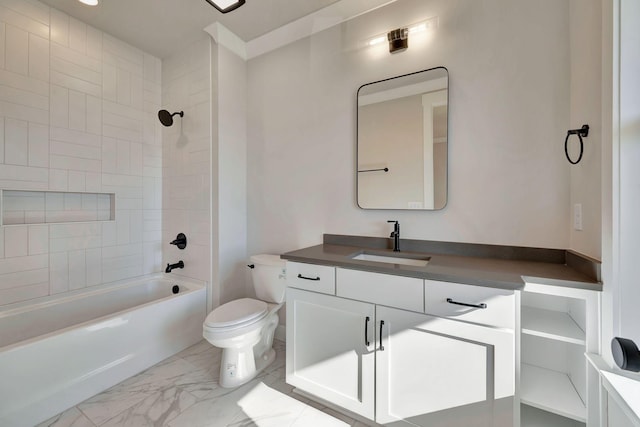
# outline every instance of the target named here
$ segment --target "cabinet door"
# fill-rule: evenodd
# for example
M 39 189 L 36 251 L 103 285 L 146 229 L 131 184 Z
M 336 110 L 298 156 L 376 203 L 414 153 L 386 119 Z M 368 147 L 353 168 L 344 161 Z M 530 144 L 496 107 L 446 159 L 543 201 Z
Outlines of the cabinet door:
M 286 381 L 297 388 L 370 419 L 374 418 L 374 305 L 306 291 L 288 288 L 287 293 L 287 316 Z
M 515 388 L 514 335 L 512 331 L 476 325 L 437 317 L 377 306 L 376 311 L 377 328 L 381 333 L 376 359 L 376 421 L 381 424 L 426 426 L 433 427 L 487 427 L 512 426 Z

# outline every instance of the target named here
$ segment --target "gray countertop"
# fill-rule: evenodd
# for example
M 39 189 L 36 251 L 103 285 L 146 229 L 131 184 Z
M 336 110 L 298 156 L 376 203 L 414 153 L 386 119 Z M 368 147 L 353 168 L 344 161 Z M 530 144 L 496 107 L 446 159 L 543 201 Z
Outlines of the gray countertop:
M 598 291 L 602 291 L 602 284 L 599 279 L 599 262 L 569 251 L 468 244 L 420 241 L 400 241 L 413 250 L 402 251 L 403 255 L 410 257 L 414 255 L 430 256 L 427 266 L 413 266 L 351 259 L 352 257 L 365 251 L 370 254 L 389 255 L 394 256 L 392 250 L 385 247 L 389 239 L 365 238 L 349 236 L 326 235 L 323 244 L 289 252 L 281 255 L 282 259 L 298 262 L 332 266 L 378 273 L 420 278 L 513 290 L 522 289 L 526 282 Z M 531 256 L 531 250 L 540 251 Z M 358 243 L 353 245 L 343 243 Z

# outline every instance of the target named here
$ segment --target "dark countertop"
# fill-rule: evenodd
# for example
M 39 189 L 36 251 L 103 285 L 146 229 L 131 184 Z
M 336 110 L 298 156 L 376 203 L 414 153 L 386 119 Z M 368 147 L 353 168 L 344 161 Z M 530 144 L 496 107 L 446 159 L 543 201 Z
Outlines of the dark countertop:
M 282 259 L 304 263 L 326 265 L 372 272 L 498 288 L 512 290 L 523 289 L 525 282 L 544 284 L 597 291 L 602 291 L 602 284 L 599 276 L 600 266 L 599 262 L 574 252 L 554 249 L 544 249 L 408 240 L 401 240 L 401 246 L 409 249 L 401 251 L 401 256 L 409 257 L 426 255 L 430 257 L 428 264 L 423 267 L 351 259 L 351 257 L 364 252 L 377 255 L 394 256 L 392 250 L 385 247 L 389 239 L 371 238 L 351 236 L 325 235 L 323 244 L 289 252 L 281 255 Z

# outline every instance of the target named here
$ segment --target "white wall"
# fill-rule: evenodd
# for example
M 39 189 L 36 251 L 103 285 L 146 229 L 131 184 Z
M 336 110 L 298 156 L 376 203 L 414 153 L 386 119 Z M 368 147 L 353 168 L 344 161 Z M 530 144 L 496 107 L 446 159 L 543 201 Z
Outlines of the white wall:
M 161 165 L 162 151 L 159 128 L 155 115 L 160 105 L 160 60 L 35 0 L 7 1 L 0 2 L 0 189 L 29 189 L 116 194 L 116 220 L 112 222 L 92 222 L 69 224 L 17 225 L 0 227 L 0 305 L 68 291 L 158 271 L 161 267 Z
M 250 60 L 248 78 L 249 96 L 248 161 L 249 253 L 266 252 L 279 253 L 322 242 L 322 233 L 388 236 L 390 230 L 386 219 L 400 220 L 403 237 L 409 238 L 562 248 L 569 247 L 570 181 L 562 144 L 570 122 L 570 64 L 569 1 L 536 1 L 406 0 L 392 4 L 312 36 Z M 355 97 L 357 88 L 364 83 L 436 66 L 448 67 L 450 78 L 449 191 L 447 208 L 438 212 L 368 211 L 357 209 L 355 201 Z M 384 45 L 367 49 L 360 48 L 361 42 L 372 36 L 432 16 L 439 16 L 439 28 L 421 38 L 410 39 L 408 51 L 390 56 Z
M 212 237 L 211 216 L 212 189 L 211 182 L 211 88 L 210 39 L 203 31 L 201 39 L 169 58 L 162 60 L 162 107 L 172 112 L 184 111 L 184 117 L 174 116 L 174 124 L 170 127 L 163 127 L 163 190 L 162 194 L 163 218 L 163 265 L 184 260 L 185 268 L 172 270 L 172 275 L 188 277 L 212 283 L 212 264 L 211 241 Z M 188 243 L 183 251 L 169 244 L 181 232 L 186 234 Z

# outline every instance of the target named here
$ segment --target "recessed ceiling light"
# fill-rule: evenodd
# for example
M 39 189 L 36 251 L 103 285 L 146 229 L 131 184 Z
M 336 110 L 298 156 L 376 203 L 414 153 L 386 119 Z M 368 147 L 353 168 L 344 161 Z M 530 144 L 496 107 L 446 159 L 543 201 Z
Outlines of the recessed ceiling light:
M 99 0 L 78 0 L 82 3 L 87 5 L 94 6 L 98 5 Z
M 205 0 L 211 5 L 215 7 L 216 9 L 222 13 L 227 13 L 232 11 L 243 5 L 245 2 L 245 0 Z

